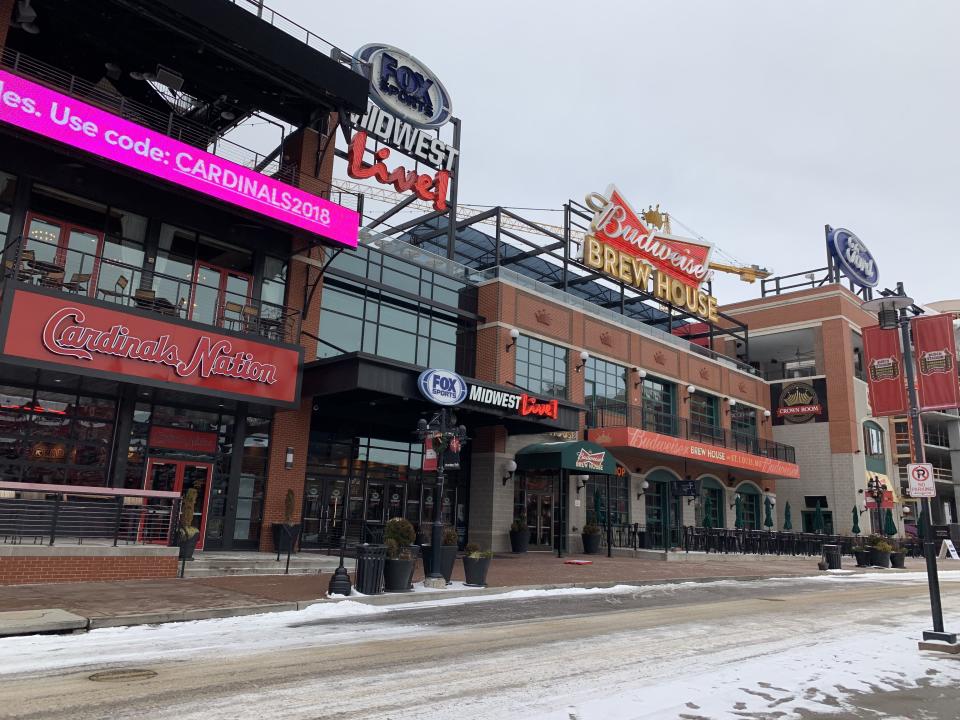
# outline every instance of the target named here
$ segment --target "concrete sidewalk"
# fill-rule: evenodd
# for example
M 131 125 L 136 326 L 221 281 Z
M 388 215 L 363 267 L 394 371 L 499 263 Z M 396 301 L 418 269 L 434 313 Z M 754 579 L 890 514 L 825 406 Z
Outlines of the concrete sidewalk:
M 326 595 L 331 574 L 307 575 L 263 575 L 127 581 L 8 586 L 0 588 L 0 635 L 21 634 L 23 616 L 5 615 L 13 611 L 63 611 L 86 619 L 86 628 L 149 624 L 297 610 L 318 602 L 328 602 Z M 455 591 L 409 593 L 360 598 L 363 602 L 382 604 L 422 601 L 436 597 L 457 597 L 495 592 L 516 588 L 601 587 L 619 583 L 639 585 L 691 580 L 754 579 L 818 574 L 817 558 L 764 556 L 688 556 L 684 562 L 665 562 L 641 558 L 590 556 L 575 556 L 559 559 L 548 553 L 529 553 L 524 555 L 498 554 L 491 564 L 488 588 L 459 588 Z M 923 571 L 923 559 L 907 560 L 907 570 Z M 458 561 L 452 580 L 463 581 L 462 564 Z M 34 615 L 29 632 L 45 631 Z M 592 561 L 587 565 L 566 564 L 571 559 Z M 419 563 L 415 581 L 423 579 L 422 568 Z M 854 562 L 845 558 L 843 567 L 853 569 Z M 47 632 L 63 631 L 63 627 L 51 625 Z

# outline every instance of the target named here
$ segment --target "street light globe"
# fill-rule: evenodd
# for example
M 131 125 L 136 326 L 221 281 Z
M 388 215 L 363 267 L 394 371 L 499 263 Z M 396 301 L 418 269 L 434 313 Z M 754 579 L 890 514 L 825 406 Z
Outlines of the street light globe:
M 518 339 L 520 335 L 520 331 L 516 328 L 512 328 L 509 333 L 511 339 L 514 340 Z
M 580 352 L 579 356 L 581 361 L 585 363 L 590 358 L 590 354 L 586 351 L 585 350 Z

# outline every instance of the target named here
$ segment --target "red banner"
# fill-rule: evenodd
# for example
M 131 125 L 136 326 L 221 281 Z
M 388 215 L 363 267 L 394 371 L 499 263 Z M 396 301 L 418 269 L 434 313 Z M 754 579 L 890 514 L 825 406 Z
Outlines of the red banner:
M 924 410 L 939 409 L 948 409 L 960 407 L 960 383 L 958 379 L 956 347 L 952 316 L 944 314 L 917 317 L 912 320 L 911 324 L 917 372 L 917 388 L 920 408 Z
M 218 334 L 194 324 L 170 322 L 94 303 L 88 299 L 63 293 L 49 294 L 19 288 L 5 294 L 2 315 L 2 356 L 8 361 L 34 367 L 38 366 L 152 386 L 294 407 L 298 403 L 302 350 L 293 346 L 281 346 L 250 339 Z
M 662 454 L 734 468 L 749 470 L 772 477 L 786 479 L 798 479 L 800 475 L 798 465 L 788 462 L 735 450 L 697 442 L 630 427 L 595 428 L 588 431 L 588 440 L 609 448 L 619 447 L 640 449 Z
M 883 330 L 878 326 L 863 328 L 864 358 L 872 415 L 876 417 L 907 414 L 908 407 L 904 376 L 903 359 L 900 347 L 900 338 L 898 329 Z

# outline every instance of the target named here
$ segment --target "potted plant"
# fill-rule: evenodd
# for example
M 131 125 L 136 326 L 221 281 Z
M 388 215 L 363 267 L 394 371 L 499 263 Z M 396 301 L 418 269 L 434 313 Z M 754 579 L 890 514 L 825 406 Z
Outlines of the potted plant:
M 272 534 L 274 546 L 278 553 L 296 551 L 298 541 L 302 526 L 293 522 L 296 502 L 295 492 L 288 488 L 284 500 L 284 519 L 282 523 L 272 523 Z
M 474 543 L 469 543 L 465 549 L 466 553 L 463 558 L 464 571 L 465 577 L 465 584 L 472 586 L 486 586 L 486 579 L 493 553 L 489 550 L 482 550 L 478 544 Z
M 512 553 L 525 553 L 528 549 L 530 536 L 529 530 L 525 516 L 519 516 L 514 519 L 509 532 Z
M 176 534 L 176 542 L 179 547 L 179 559 L 192 561 L 194 552 L 200 536 L 199 529 L 193 526 L 194 516 L 197 497 L 197 492 L 196 488 L 189 488 L 185 494 L 181 503 L 178 527 Z
M 385 592 L 406 592 L 411 589 L 415 563 L 414 555 L 410 547 L 416 536 L 415 531 L 411 523 L 404 518 L 396 517 L 387 521 L 384 531 L 384 540 L 387 550 L 387 556 L 384 567 Z
M 889 543 L 882 539 L 875 541 L 871 548 L 870 561 L 871 565 L 883 568 L 890 568 L 890 555 L 893 548 Z
M 447 583 L 450 583 L 457 555 L 459 538 L 455 530 L 451 527 L 446 527 L 443 533 L 442 540 L 439 571 Z M 431 545 L 427 544 L 421 546 L 421 554 L 423 562 L 425 576 L 429 576 L 433 571 L 433 554 Z
M 593 523 L 586 523 L 583 528 L 581 534 L 584 552 L 586 554 L 597 554 L 600 550 L 602 531 L 600 526 Z
M 870 548 L 863 545 L 863 541 L 861 540 L 861 544 L 853 550 L 856 561 L 856 567 L 868 567 L 870 564 Z
M 897 569 L 905 569 L 905 551 L 900 546 L 898 541 L 894 541 L 892 550 L 890 556 L 891 567 Z

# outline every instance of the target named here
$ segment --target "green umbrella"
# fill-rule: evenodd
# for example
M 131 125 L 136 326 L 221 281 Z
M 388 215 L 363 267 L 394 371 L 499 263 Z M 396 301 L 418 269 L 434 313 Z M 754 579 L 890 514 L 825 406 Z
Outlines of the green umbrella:
M 772 509 L 773 505 L 769 497 L 765 497 L 764 504 L 765 514 L 764 521 L 764 525 L 768 530 L 774 526 L 774 522 L 772 516 Z
M 892 511 L 889 507 L 886 511 L 884 523 L 884 534 L 890 537 L 897 535 L 898 531 L 893 516 Z
M 860 513 L 857 507 L 852 508 L 852 528 L 851 532 L 855 535 L 859 536 L 861 532 L 861 529 L 859 525 L 859 517 Z
M 817 501 L 814 512 L 813 519 L 813 529 L 815 533 L 822 533 L 825 527 L 823 513 L 820 503 Z
M 743 529 L 744 525 L 744 521 L 741 496 L 738 493 L 735 497 L 735 528 L 739 529 Z
M 714 527 L 713 510 L 712 498 L 708 495 L 704 500 L 704 508 L 703 527 L 709 529 Z
M 783 531 L 793 530 L 792 526 L 791 509 L 789 502 L 786 502 L 784 510 L 784 514 Z

